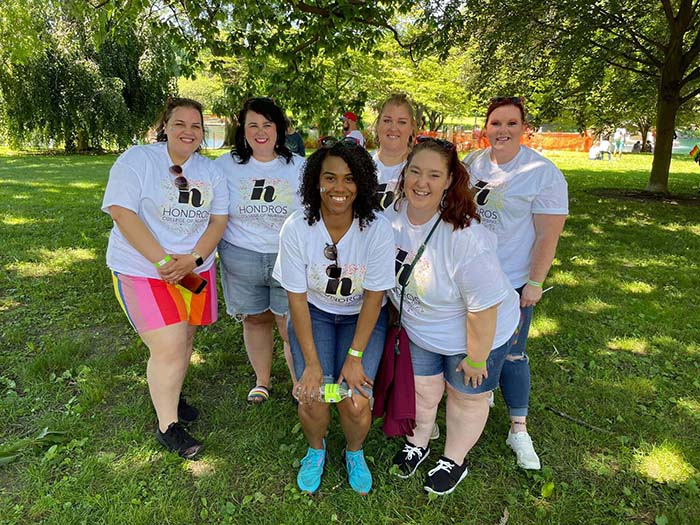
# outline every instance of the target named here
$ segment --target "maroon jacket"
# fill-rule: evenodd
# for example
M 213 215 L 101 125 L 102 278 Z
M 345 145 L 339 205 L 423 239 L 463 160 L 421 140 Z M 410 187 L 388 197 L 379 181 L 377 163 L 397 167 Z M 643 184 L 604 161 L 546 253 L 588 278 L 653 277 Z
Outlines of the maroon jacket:
M 372 414 L 375 419 L 384 416 L 383 429 L 386 436 L 390 437 L 412 435 L 415 427 L 416 407 L 414 376 L 410 353 L 408 337 L 404 329 L 391 326 L 388 331 L 380 365 L 374 384 L 374 402 Z M 395 342 L 398 331 L 399 339 L 398 353 L 395 350 Z

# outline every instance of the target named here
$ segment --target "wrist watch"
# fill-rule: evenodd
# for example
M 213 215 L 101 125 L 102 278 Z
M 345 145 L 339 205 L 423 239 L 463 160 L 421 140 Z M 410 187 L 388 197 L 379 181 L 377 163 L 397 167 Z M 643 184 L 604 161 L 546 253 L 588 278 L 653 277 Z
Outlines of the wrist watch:
M 195 259 L 195 263 L 197 267 L 201 267 L 199 266 L 203 265 L 204 261 L 202 257 L 198 252 L 194 251 L 190 253 Z

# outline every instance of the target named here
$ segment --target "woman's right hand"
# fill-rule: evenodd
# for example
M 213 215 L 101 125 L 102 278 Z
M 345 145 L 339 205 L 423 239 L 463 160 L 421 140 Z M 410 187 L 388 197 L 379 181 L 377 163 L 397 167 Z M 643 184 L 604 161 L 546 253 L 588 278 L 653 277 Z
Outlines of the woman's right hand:
M 311 403 L 315 401 L 319 401 L 319 395 L 321 386 L 323 382 L 323 373 L 320 364 L 307 365 L 302 375 L 297 384 L 294 395 L 300 404 Z

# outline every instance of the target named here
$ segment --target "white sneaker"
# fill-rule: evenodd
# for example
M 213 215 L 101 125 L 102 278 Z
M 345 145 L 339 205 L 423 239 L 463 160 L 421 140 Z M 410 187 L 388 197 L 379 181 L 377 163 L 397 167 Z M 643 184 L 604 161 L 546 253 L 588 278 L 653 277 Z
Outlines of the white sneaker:
M 434 425 L 431 433 L 430 440 L 434 440 L 439 438 L 440 436 L 440 429 L 437 423 L 434 423 Z
M 488 405 L 491 408 L 495 407 L 495 399 L 494 392 L 493 390 L 489 392 Z
M 540 470 L 541 466 L 540 460 L 534 449 L 533 443 L 528 433 L 526 432 L 521 432 L 513 433 L 509 431 L 508 436 L 505 443 L 516 453 L 518 466 L 524 469 L 533 470 Z

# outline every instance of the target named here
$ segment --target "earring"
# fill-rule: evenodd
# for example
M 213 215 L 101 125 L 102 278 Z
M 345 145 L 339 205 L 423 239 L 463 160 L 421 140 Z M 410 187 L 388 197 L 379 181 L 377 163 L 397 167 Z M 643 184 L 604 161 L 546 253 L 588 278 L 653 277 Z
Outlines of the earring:
M 446 188 L 443 192 L 443 194 L 439 205 L 441 210 L 444 210 L 446 207 L 446 198 L 447 190 Z

